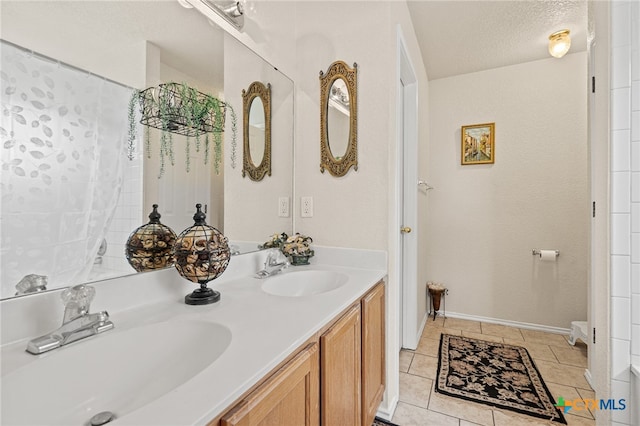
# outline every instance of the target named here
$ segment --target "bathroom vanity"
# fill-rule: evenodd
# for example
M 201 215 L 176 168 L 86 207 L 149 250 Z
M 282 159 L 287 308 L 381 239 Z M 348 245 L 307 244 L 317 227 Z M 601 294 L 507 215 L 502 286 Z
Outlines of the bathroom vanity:
M 324 327 L 299 350 L 294 351 L 276 370 L 265 377 L 263 382 L 250 390 L 231 410 L 208 424 L 225 426 L 249 424 L 300 424 L 311 425 L 318 424 L 329 425 L 371 425 L 383 396 L 384 386 L 384 282 L 379 282 L 364 297 L 353 304 L 337 319 Z
M 186 306 L 181 300 L 194 288 L 171 269 L 96 283 L 96 294 L 91 311 L 108 310 L 115 329 L 41 355 L 25 353 L 26 341 L 60 326 L 63 308 L 58 291 L 2 301 L 2 424 L 87 424 L 90 418 L 103 411 L 114 412 L 113 425 L 240 425 L 274 421 L 278 424 L 371 424 L 384 391 L 385 373 L 384 340 L 386 255 L 382 252 L 318 248 L 312 265 L 289 268 L 282 273 L 263 280 L 252 277 L 267 257 L 264 251 L 234 257 L 226 273 L 211 284 L 221 295 L 221 302 L 206 306 Z

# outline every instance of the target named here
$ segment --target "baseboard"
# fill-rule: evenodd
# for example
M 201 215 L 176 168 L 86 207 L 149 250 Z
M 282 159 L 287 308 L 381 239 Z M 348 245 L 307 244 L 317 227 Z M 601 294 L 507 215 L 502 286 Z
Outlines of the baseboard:
M 421 337 L 427 322 L 428 318 L 429 318 L 428 313 L 425 313 L 425 314 L 422 321 L 418 331 L 417 338 L 418 344 L 419 342 Z
M 584 374 L 584 376 L 591 388 L 595 390 L 594 384 L 593 384 L 592 380 L 592 376 L 589 370 L 590 369 L 585 369 Z
M 469 320 L 515 327 L 519 328 L 558 334 L 569 335 L 571 330 L 568 328 L 562 328 L 530 323 L 499 319 L 451 312 L 446 311 L 446 317 L 448 317 Z
M 376 416 L 385 420 L 391 421 L 397 405 L 399 401 L 399 396 L 396 395 L 389 403 L 385 404 L 384 399 L 378 408 Z
M 428 319 L 428 314 L 426 313 L 422 320 L 417 332 L 416 336 L 410 336 L 413 342 L 408 342 L 403 339 L 402 348 L 410 350 L 416 350 L 419 344 L 420 340 Z

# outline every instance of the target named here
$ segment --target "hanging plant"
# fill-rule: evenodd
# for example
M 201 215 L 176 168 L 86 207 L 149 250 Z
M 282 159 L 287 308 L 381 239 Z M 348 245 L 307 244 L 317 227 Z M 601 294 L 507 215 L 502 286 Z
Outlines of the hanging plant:
M 129 100 L 128 107 L 128 151 L 128 156 L 129 160 L 134 160 L 136 148 L 137 125 L 136 114 L 137 109 L 136 107 L 137 101 L 139 97 L 140 92 L 138 90 L 134 90 Z
M 165 163 L 165 157 L 168 156 L 172 166 L 175 165 L 173 151 L 173 142 L 171 129 L 172 127 L 170 118 L 172 114 L 175 115 L 175 106 L 172 98 L 167 91 L 159 90 L 157 95 L 158 103 L 158 112 L 161 124 L 160 151 L 160 169 L 158 178 L 162 177 L 164 173 Z
M 230 160 L 231 158 L 231 166 L 234 170 L 236 166 L 236 162 L 237 130 L 237 117 L 235 112 L 233 108 L 230 104 L 227 104 L 231 117 L 232 132 L 231 151 Z
M 196 128 L 198 124 L 197 113 L 199 103 L 195 95 L 195 90 L 186 85 L 186 83 L 182 83 L 180 87 L 180 95 L 181 101 L 179 107 L 181 117 L 184 117 L 186 126 L 190 128 Z M 186 171 L 190 173 L 190 153 L 191 137 L 188 133 L 186 137 L 185 151 Z M 195 133 L 196 143 L 196 152 L 199 152 L 199 143 L 200 133 Z
M 160 169 L 159 178 L 163 175 L 167 156 L 172 166 L 175 163 L 172 134 L 178 134 L 186 136 L 186 170 L 190 172 L 190 148 L 191 138 L 195 138 L 196 152 L 200 152 L 201 146 L 201 136 L 204 135 L 204 163 L 208 164 L 210 138 L 208 134 L 213 133 L 214 150 L 214 163 L 215 173 L 219 175 L 222 158 L 222 133 L 225 129 L 225 121 L 226 109 L 230 110 L 232 121 L 232 138 L 231 142 L 232 158 L 232 166 L 235 167 L 235 158 L 237 131 L 237 120 L 232 107 L 224 102 L 210 95 L 205 94 L 183 83 L 167 83 L 141 91 L 134 90 L 129 103 L 129 158 L 133 159 L 137 129 L 136 122 L 136 103 L 139 103 L 141 116 L 140 123 L 160 130 Z M 145 141 L 147 157 L 151 158 L 151 151 L 149 130 L 148 128 Z

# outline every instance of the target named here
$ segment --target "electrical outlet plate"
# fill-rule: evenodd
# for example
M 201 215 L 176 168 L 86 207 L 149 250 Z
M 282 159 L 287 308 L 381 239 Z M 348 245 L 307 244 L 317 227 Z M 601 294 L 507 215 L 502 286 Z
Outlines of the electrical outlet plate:
M 305 196 L 307 197 L 301 197 L 301 217 L 313 217 L 313 198 L 309 196 Z
M 284 217 L 286 218 L 290 216 L 289 205 L 289 198 L 287 197 L 280 197 L 278 201 L 278 216 L 280 217 Z

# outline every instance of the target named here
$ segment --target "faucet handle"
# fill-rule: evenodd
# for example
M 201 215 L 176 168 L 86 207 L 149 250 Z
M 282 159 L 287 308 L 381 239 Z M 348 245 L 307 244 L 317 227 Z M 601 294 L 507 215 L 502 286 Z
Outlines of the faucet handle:
M 15 296 L 31 293 L 47 290 L 47 276 L 43 275 L 32 274 L 28 274 L 21 279 L 15 287 L 17 291 Z
M 265 262 L 265 266 L 276 266 L 279 264 L 287 262 L 287 257 L 278 249 L 274 249 L 268 253 L 267 258 Z
M 61 295 L 61 298 L 65 306 L 68 306 L 74 304 L 79 308 L 87 311 L 95 295 L 95 287 L 83 284 L 74 286 L 70 287 L 63 291 Z

